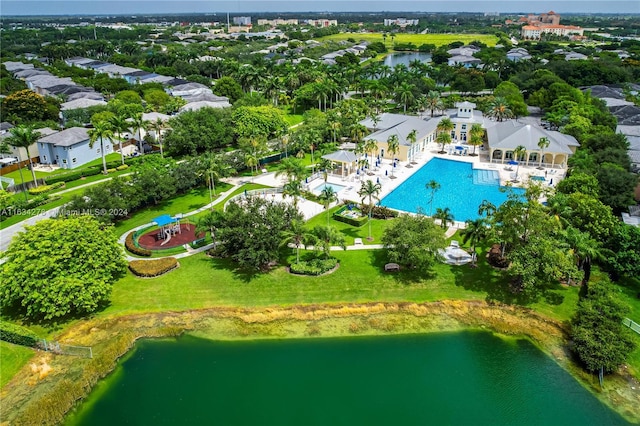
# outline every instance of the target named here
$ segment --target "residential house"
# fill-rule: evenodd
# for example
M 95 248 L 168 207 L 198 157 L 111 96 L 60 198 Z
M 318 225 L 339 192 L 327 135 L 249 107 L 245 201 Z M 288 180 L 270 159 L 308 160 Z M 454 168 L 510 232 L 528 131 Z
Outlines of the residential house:
M 39 139 L 37 143 L 39 151 L 40 163 L 45 164 L 53 164 L 57 165 L 61 168 L 69 169 L 78 167 L 94 160 L 101 158 L 101 145 L 98 140 L 91 148 L 89 145 L 89 138 L 88 129 L 80 127 L 72 127 Z M 114 151 L 111 139 L 104 142 L 105 156 Z
M 514 62 L 518 62 L 524 60 L 528 60 L 532 58 L 532 57 L 526 49 L 522 48 L 514 48 L 510 50 L 506 53 L 506 55 L 507 59 Z

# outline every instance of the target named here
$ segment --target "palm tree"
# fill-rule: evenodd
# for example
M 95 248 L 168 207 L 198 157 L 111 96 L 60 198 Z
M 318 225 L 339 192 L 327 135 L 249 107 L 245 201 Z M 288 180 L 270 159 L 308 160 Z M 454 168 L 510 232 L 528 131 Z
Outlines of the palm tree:
M 433 202 L 434 200 L 435 194 L 441 187 L 441 186 L 437 181 L 433 180 L 432 180 L 425 184 L 426 189 L 430 192 L 429 196 L 429 200 L 428 202 L 430 207 L 429 214 L 431 217 L 432 213 Z
M 124 166 L 125 163 L 125 157 L 123 152 L 122 143 L 122 132 L 129 130 L 129 123 L 126 116 L 121 114 L 117 114 L 119 115 L 114 115 L 109 118 L 108 122 L 112 129 L 119 143 L 119 148 L 121 156 L 121 161 Z
M 518 164 L 517 165 L 515 177 L 516 182 L 518 179 L 518 173 L 520 164 L 520 160 L 524 154 L 525 156 L 526 154 L 526 148 L 522 145 L 518 145 L 514 150 L 513 152 Z
M 388 139 L 387 140 L 387 145 L 388 151 L 391 155 L 392 159 L 392 164 L 395 164 L 395 157 L 399 150 L 399 140 L 397 135 L 390 135 Z M 393 174 L 394 173 L 394 169 L 392 166 L 392 173 L 391 178 L 395 178 Z
M 487 229 L 485 221 L 483 218 L 481 218 L 474 220 L 466 220 L 466 227 L 461 233 L 463 240 L 463 244 L 470 243 L 471 247 L 473 263 L 475 265 L 476 258 L 475 253 L 476 249 L 476 245 L 481 242 L 486 238 L 487 234 Z
M 321 192 L 318 196 L 318 200 L 322 202 L 325 210 L 327 211 L 327 226 L 329 226 L 330 215 L 329 214 L 329 207 L 331 203 L 337 201 L 337 194 L 332 186 L 325 185 Z
M 545 167 L 542 167 L 543 157 L 544 157 L 545 149 L 549 147 L 550 143 L 550 140 L 546 137 L 541 137 L 538 142 L 538 147 L 540 148 L 541 152 L 539 165 L 538 169 L 542 170 Z
M 329 258 L 331 247 L 334 244 L 339 246 L 346 250 L 345 236 L 334 227 L 330 226 L 316 226 L 312 231 L 317 240 L 315 244 L 316 250 L 320 250 L 325 254 L 325 258 Z
M 138 135 L 139 146 L 140 154 L 144 154 L 143 150 L 143 146 L 142 142 L 143 142 L 141 133 L 142 129 L 147 127 L 148 123 L 143 117 L 142 113 L 138 113 L 131 118 L 131 122 L 133 129 L 137 131 Z
M 254 175 L 253 170 L 255 166 L 256 175 L 257 173 L 257 167 L 259 163 L 259 160 L 257 156 L 251 153 L 246 153 L 245 156 L 245 165 L 250 168 L 251 174 Z
M 298 197 L 302 196 L 302 185 L 301 181 L 292 180 L 294 181 L 287 182 L 283 187 L 283 197 L 290 196 L 293 198 L 293 204 L 296 209 L 298 202 Z
M 412 84 L 407 83 L 403 81 L 396 89 L 396 94 L 397 98 L 403 105 L 403 109 L 404 113 L 406 113 L 408 105 L 413 102 L 415 98 L 414 94 L 416 87 Z
M 474 123 L 471 127 L 469 134 L 470 134 L 470 138 L 468 143 L 474 147 L 473 151 L 472 156 L 476 156 L 476 146 L 481 146 L 484 142 L 483 135 L 484 137 L 484 130 L 479 123 Z
M 284 175 L 288 181 L 297 180 L 302 180 L 304 177 L 306 171 L 306 167 L 302 164 L 301 160 L 294 157 L 282 159 L 279 168 L 275 175 L 277 177 Z
M 441 151 L 438 153 L 442 154 L 446 153 L 445 148 L 446 145 L 451 143 L 452 139 L 451 140 L 451 135 L 448 133 L 446 133 L 442 132 L 444 133 L 439 133 L 436 138 L 436 142 L 442 146 Z
M 211 210 L 199 218 L 196 223 L 195 227 L 195 231 L 196 235 L 209 231 L 211 235 L 214 245 L 216 242 L 216 230 L 221 224 L 224 219 L 224 215 L 221 211 L 217 210 Z
M 437 132 L 440 133 L 446 133 L 450 135 L 452 130 L 454 130 L 455 126 L 455 125 L 450 118 L 446 117 L 442 119 L 441 119 L 436 128 Z
M 480 205 L 478 209 L 478 215 L 482 215 L 486 214 L 487 218 L 491 217 L 492 215 L 496 213 L 497 209 L 495 205 L 489 201 L 487 200 L 483 200 Z
M 326 181 L 327 183 L 329 170 L 333 169 L 334 165 L 334 163 L 330 160 L 326 158 L 321 158 L 321 159 L 318 164 L 319 170 L 322 170 L 325 183 Z
M 40 133 L 34 130 L 33 126 L 27 125 L 19 125 L 12 128 L 9 131 L 11 135 L 6 138 L 6 142 L 13 147 L 18 149 L 18 160 L 20 165 L 21 161 L 19 148 L 24 148 L 28 158 L 34 184 L 36 188 L 38 185 L 29 150 L 29 146 L 37 142 L 41 135 Z M 19 166 L 21 181 L 24 187 L 24 182 L 21 167 Z M 28 199 L 27 191 L 25 191 L 25 195 Z
M 443 229 L 447 227 L 447 224 L 453 224 L 454 220 L 454 216 L 453 215 L 448 207 L 447 207 L 443 209 L 442 208 L 438 208 L 437 207 L 436 212 L 433 216 L 434 219 L 439 219 L 441 222 L 441 226 Z
M 414 144 L 416 143 L 417 139 L 417 131 L 416 129 L 412 129 L 409 133 L 406 138 L 409 141 L 411 145 L 410 149 L 411 153 L 414 149 Z M 416 164 L 414 157 L 412 155 L 412 164 Z
M 425 103 L 426 107 L 430 110 L 431 117 L 434 117 L 434 110 L 444 110 L 444 104 L 438 91 L 429 91 L 425 99 Z
M 166 122 L 161 119 L 162 118 L 158 118 L 153 122 L 149 122 L 147 125 L 147 129 L 150 130 L 154 130 L 154 131 L 156 135 L 156 142 L 159 144 L 161 157 L 163 157 L 163 148 L 161 134 L 161 130 L 165 129 L 166 127 Z
M 500 122 L 507 118 L 511 118 L 514 116 L 505 98 L 501 97 L 496 97 L 493 102 L 490 103 L 488 112 L 487 113 L 488 116 L 494 118 Z
M 368 216 L 368 226 L 369 234 L 367 238 L 369 241 L 373 240 L 371 228 L 371 224 L 372 212 L 374 205 L 374 200 L 379 201 L 378 195 L 380 194 L 381 190 L 381 185 L 370 180 L 366 180 L 362 182 L 361 187 L 358 191 L 358 194 L 361 198 L 362 203 L 364 204 L 364 200 L 368 198 L 369 203 Z
M 93 124 L 94 128 L 88 131 L 89 137 L 89 147 L 92 148 L 96 141 L 100 140 L 100 150 L 102 159 L 103 167 L 103 172 L 106 176 L 107 172 L 105 150 L 104 140 L 108 139 L 112 140 L 114 136 L 113 130 L 107 121 L 101 121 Z
M 288 147 L 290 140 L 290 136 L 287 134 L 286 134 L 281 137 L 281 144 L 284 148 L 285 152 L 285 158 L 288 158 Z
M 313 241 L 314 236 L 305 226 L 303 221 L 297 220 L 293 220 L 290 225 L 289 229 L 282 232 L 281 235 L 283 239 L 281 245 L 286 245 L 293 244 L 296 249 L 296 264 L 300 263 L 299 262 L 299 250 L 300 246 Z
M 365 140 L 364 148 L 363 146 L 364 150 L 367 154 L 370 154 L 371 160 L 369 164 L 373 163 L 373 157 L 375 152 L 378 148 L 378 146 L 376 140 L 372 139 L 367 139 L 368 140 Z M 373 174 L 370 171 L 369 174 Z M 371 167 L 370 164 L 369 167 Z
M 598 242 L 590 237 L 590 235 L 572 227 L 568 227 L 564 233 L 567 242 L 574 252 L 578 262 L 578 267 L 584 271 L 583 285 L 587 285 L 591 274 L 591 264 L 594 259 L 601 258 L 600 246 Z

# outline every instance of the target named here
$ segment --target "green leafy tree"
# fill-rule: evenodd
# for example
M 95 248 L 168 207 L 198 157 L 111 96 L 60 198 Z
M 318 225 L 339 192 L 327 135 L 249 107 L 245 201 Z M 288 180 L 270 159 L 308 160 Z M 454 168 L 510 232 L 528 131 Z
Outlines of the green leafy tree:
M 225 76 L 215 81 L 215 84 L 212 90 L 216 95 L 221 96 L 227 97 L 232 104 L 243 96 L 243 91 L 241 86 L 232 77 Z
M 275 176 L 277 177 L 283 175 L 286 177 L 287 181 L 300 180 L 304 179 L 306 172 L 306 168 L 299 158 L 290 157 L 292 158 L 287 157 L 287 158 L 281 160 L 279 168 Z
M 563 194 L 572 194 L 578 192 L 598 199 L 599 191 L 599 184 L 597 178 L 593 175 L 580 172 L 574 172 L 564 179 L 561 180 L 556 187 L 556 191 Z
M 30 123 L 47 120 L 58 120 L 59 107 L 56 108 L 55 104 L 49 104 L 45 98 L 31 90 L 25 89 L 8 95 L 2 99 L 0 111 L 2 119 L 14 123 Z
M 240 138 L 258 135 L 266 138 L 277 137 L 286 133 L 288 125 L 281 110 L 269 105 L 252 107 L 249 106 L 236 108 L 233 114 L 233 121 L 236 133 Z
M 301 181 L 297 180 L 293 180 L 286 183 L 283 187 L 283 198 L 288 196 L 292 197 L 294 206 L 296 209 L 298 204 L 298 200 L 302 195 L 302 185 Z
M 361 187 L 358 191 L 358 194 L 361 198 L 362 204 L 367 198 L 369 203 L 368 210 L 368 232 L 369 230 L 368 240 L 372 241 L 373 239 L 371 229 L 371 219 L 374 205 L 374 201 L 379 201 L 379 195 L 382 188 L 380 184 L 367 179 L 362 182 Z
M 640 247 L 640 228 L 622 223 L 618 223 L 611 236 L 606 243 L 603 253 L 605 257 L 605 264 L 607 269 L 616 279 L 624 276 L 631 277 L 636 277 L 640 276 L 640 250 L 637 249 Z
M 523 160 L 527 153 L 526 149 L 523 145 L 519 145 L 514 149 L 513 153 L 514 155 L 514 159 L 518 160 L 518 164 L 516 169 L 515 178 L 514 180 L 518 181 L 518 176 L 520 164 Z
M 444 110 L 444 103 L 439 92 L 437 91 L 429 91 L 426 97 L 426 108 L 430 110 L 431 117 L 433 117 L 436 110 Z
M 185 155 L 194 155 L 226 147 L 232 144 L 234 138 L 234 134 L 231 111 L 226 109 L 203 108 L 197 111 L 186 111 L 170 119 L 168 124 L 169 130 L 164 134 L 163 144 L 167 154 L 172 156 Z
M 282 239 L 282 233 L 292 228 L 293 221 L 303 221 L 302 216 L 296 208 L 288 204 L 275 202 L 259 197 L 249 197 L 240 201 L 231 201 L 228 205 L 221 225 L 218 230 L 218 237 L 222 244 L 223 252 L 227 254 L 242 267 L 259 270 L 264 270 L 271 264 L 277 261 L 278 252 Z
M 216 230 L 222 223 L 224 215 L 221 211 L 212 209 L 197 220 L 195 230 L 198 235 L 206 232 L 210 232 L 213 241 L 215 244 L 217 240 L 216 235 Z
M 442 145 L 441 151 L 438 153 L 442 154 L 445 153 L 445 146 L 452 142 L 451 136 L 451 132 L 455 127 L 454 123 L 448 117 L 441 119 L 437 126 L 437 131 L 436 142 Z
M 513 118 L 514 114 L 510 108 L 506 99 L 501 97 L 496 97 L 490 104 L 487 112 L 487 116 L 495 119 L 500 122 L 506 119 Z
M 571 334 L 573 342 L 573 349 L 587 370 L 592 372 L 599 371 L 606 373 L 615 372 L 634 349 L 635 345 L 629 331 L 621 324 L 629 309 L 616 296 L 612 289 L 612 285 L 607 282 L 595 282 L 590 285 L 586 296 L 579 301 L 576 314 L 572 321 Z
M 440 258 L 438 251 L 446 246 L 444 233 L 433 221 L 422 214 L 414 215 L 401 215 L 384 230 L 382 241 L 387 252 L 389 261 L 401 264 L 427 273 Z
M 112 228 L 103 225 L 90 216 L 77 216 L 64 219 L 47 219 L 30 226 L 16 236 L 5 254 L 6 262 L 2 266 L 2 272 L 0 280 L 0 302 L 5 312 L 18 312 L 33 320 L 49 320 L 70 315 L 84 315 L 95 311 L 108 300 L 113 283 L 126 272 L 126 263 L 123 258 L 123 251 Z
M 462 238 L 463 244 L 467 244 L 468 241 L 471 245 L 471 250 L 474 254 L 476 250 L 476 246 L 487 238 L 489 232 L 485 218 L 479 218 L 474 220 L 467 220 L 465 229 L 461 231 Z
M 338 246 L 346 250 L 346 242 L 343 234 L 334 227 L 330 226 L 317 226 L 311 231 L 315 238 L 315 249 L 323 253 L 325 258 L 329 259 L 332 246 Z

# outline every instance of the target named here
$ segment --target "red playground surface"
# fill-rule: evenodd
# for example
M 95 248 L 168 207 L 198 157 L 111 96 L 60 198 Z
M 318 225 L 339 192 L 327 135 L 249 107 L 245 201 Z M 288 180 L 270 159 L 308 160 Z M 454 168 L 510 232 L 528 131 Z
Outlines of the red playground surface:
M 158 237 L 161 231 L 159 228 L 152 229 L 138 238 L 138 243 L 140 247 L 151 250 L 154 250 L 170 248 L 181 246 L 187 243 L 190 243 L 205 235 L 195 236 L 195 225 L 191 224 L 181 224 L 180 227 L 181 232 L 173 235 L 167 243 L 162 245 L 165 240 L 166 239 Z

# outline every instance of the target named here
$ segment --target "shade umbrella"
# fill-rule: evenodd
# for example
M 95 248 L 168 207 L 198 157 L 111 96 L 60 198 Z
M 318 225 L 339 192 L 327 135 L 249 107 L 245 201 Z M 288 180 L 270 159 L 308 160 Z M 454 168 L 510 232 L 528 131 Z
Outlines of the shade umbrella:
M 461 146 L 455 146 L 455 149 L 461 151 L 465 149 Z
M 518 162 L 514 160 L 511 160 L 506 164 L 511 165 L 518 165 Z

